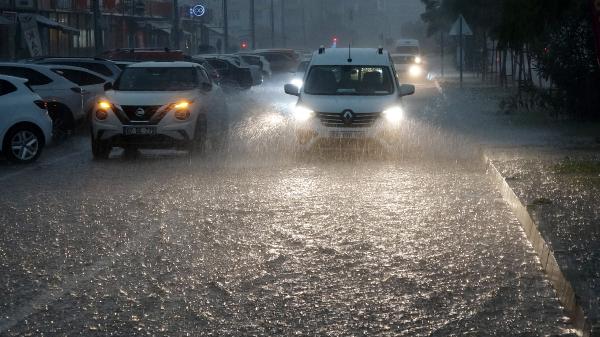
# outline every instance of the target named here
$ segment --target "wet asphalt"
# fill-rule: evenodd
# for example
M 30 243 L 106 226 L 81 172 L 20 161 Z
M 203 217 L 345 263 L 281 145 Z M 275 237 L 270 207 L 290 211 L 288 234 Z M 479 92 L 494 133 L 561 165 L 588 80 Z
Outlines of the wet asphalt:
M 416 96 L 406 99 L 407 113 L 404 142 L 393 150 L 364 145 L 298 150 L 283 116 L 293 102 L 279 82 L 229 97 L 233 130 L 228 148 L 193 157 L 184 152 L 150 151 L 127 157 L 115 150 L 108 161 L 93 161 L 85 131 L 49 148 L 35 165 L 23 167 L 0 161 L 0 336 L 546 336 L 563 332 L 562 309 L 517 221 L 499 195 L 482 166 L 477 145 L 429 116 L 452 114 L 460 120 L 461 108 L 445 111 L 444 93 L 432 83 L 419 84 Z

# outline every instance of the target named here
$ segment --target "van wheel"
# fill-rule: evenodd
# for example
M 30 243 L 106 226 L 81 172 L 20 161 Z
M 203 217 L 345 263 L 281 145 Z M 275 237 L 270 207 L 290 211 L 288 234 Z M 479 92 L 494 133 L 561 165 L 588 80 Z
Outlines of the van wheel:
M 33 162 L 38 159 L 41 154 L 44 143 L 43 142 L 43 137 L 40 131 L 30 126 L 25 125 L 23 126 L 18 126 L 14 127 L 8 131 L 5 137 L 3 147 L 2 146 L 3 152 L 10 161 L 21 164 L 25 164 Z

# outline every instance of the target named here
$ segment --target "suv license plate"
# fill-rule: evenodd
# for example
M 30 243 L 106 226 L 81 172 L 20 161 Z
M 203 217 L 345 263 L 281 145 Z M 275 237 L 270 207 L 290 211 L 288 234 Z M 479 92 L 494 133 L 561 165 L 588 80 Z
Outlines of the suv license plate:
M 123 134 L 127 136 L 132 135 L 156 135 L 158 130 L 154 127 L 124 127 L 123 132 Z

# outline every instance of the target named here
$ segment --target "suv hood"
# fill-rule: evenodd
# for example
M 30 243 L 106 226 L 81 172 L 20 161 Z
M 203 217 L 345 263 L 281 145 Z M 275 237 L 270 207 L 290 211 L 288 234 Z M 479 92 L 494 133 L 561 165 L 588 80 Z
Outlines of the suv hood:
M 135 105 L 140 106 L 160 106 L 176 102 L 183 99 L 193 100 L 198 96 L 198 92 L 193 90 L 189 91 L 131 91 L 122 91 L 110 90 L 105 93 L 106 98 L 113 103 L 123 106 Z
M 364 113 L 381 112 L 393 106 L 401 104 L 401 101 L 395 93 L 391 95 L 379 96 L 342 96 L 338 95 L 334 96 L 308 95 L 303 95 L 298 103 L 298 104 L 317 112 L 341 112 L 348 109 L 358 113 Z

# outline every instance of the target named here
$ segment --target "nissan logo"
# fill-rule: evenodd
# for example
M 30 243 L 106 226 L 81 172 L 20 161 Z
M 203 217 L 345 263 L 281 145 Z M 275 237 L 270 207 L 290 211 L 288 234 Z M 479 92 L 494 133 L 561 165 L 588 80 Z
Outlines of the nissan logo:
M 135 115 L 140 118 L 145 116 L 145 110 L 143 108 L 139 107 L 135 112 Z

